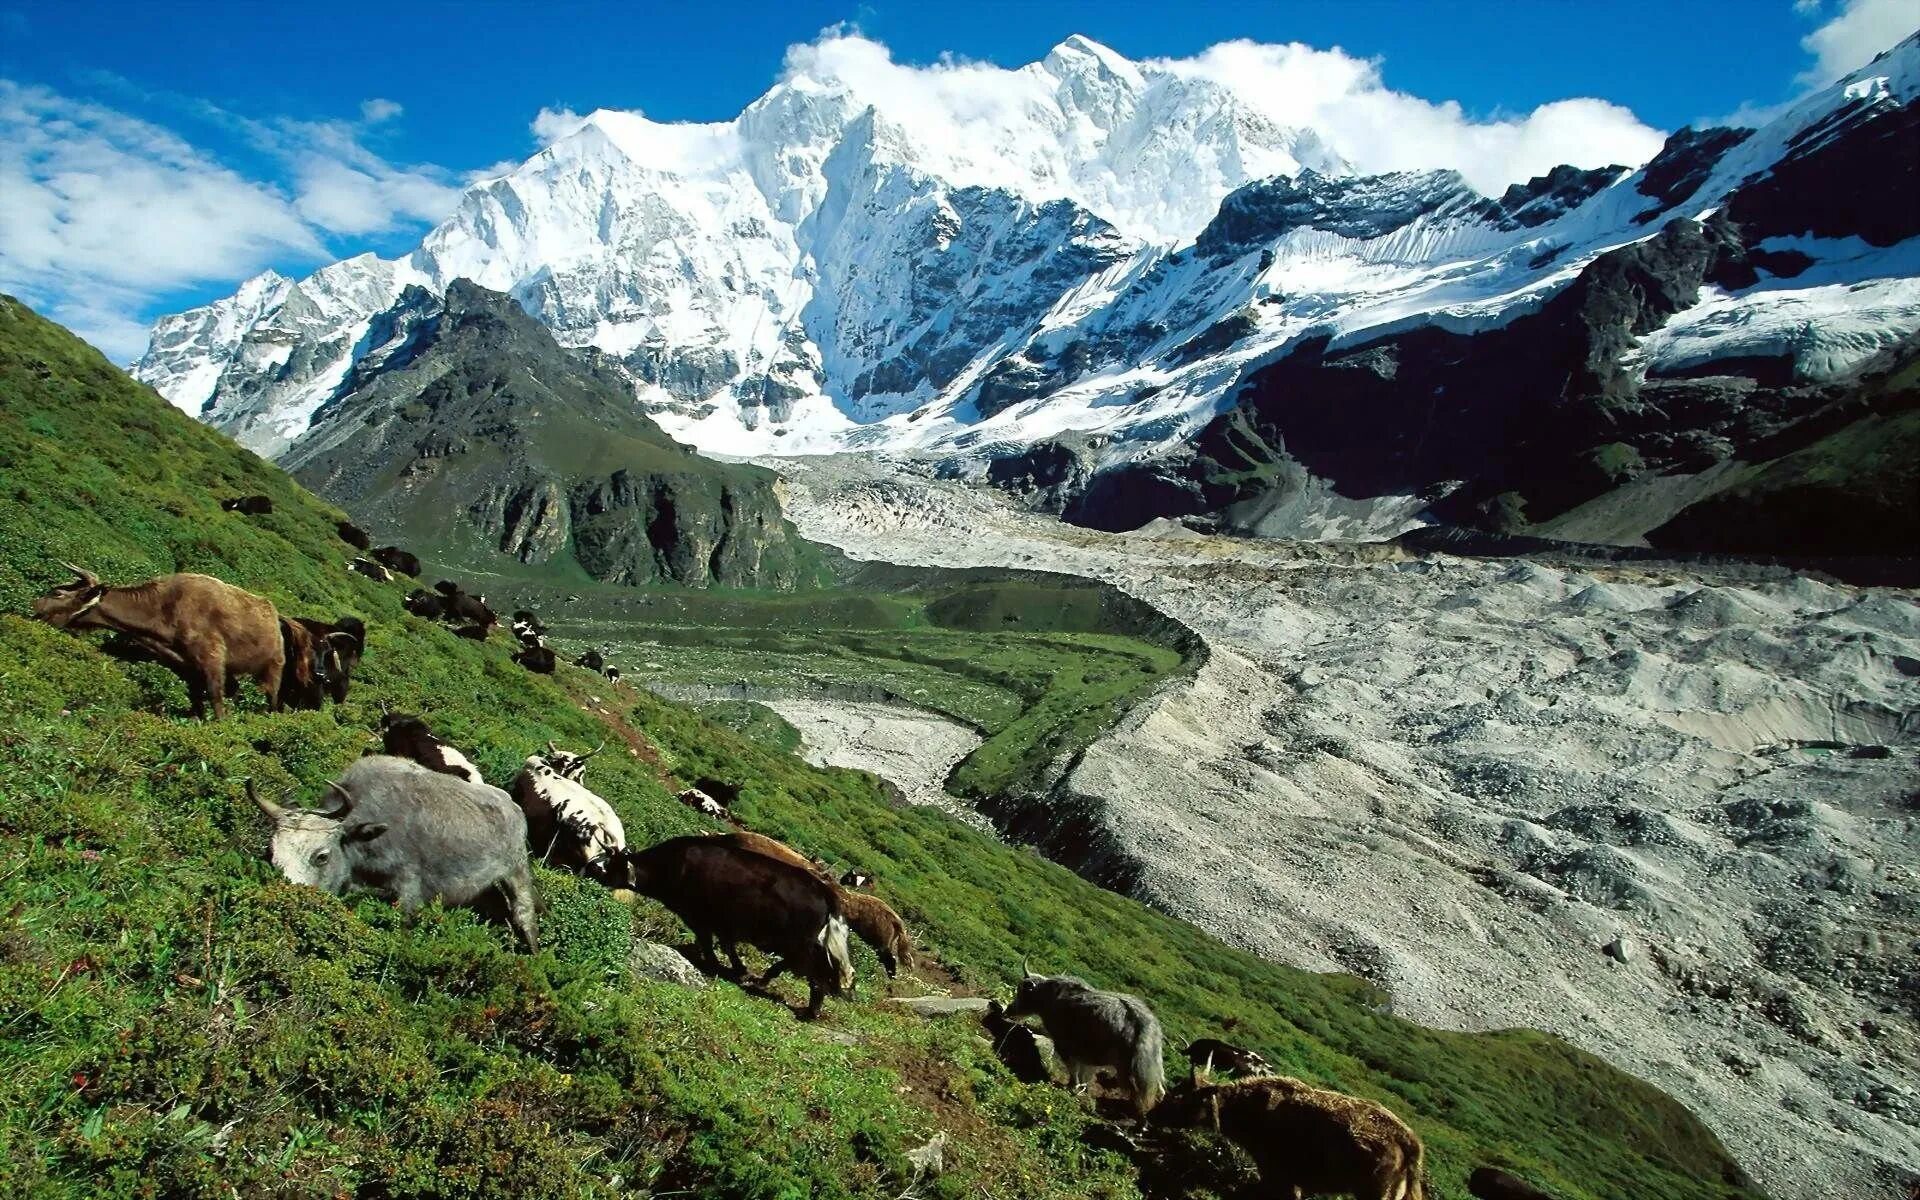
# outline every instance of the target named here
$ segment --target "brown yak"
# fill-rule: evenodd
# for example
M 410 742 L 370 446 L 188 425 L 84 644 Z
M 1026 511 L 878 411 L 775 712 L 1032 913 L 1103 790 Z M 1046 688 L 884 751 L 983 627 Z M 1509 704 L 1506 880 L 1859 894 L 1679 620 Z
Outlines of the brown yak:
M 56 627 L 76 632 L 93 629 L 111 629 L 180 675 L 187 684 L 195 717 L 203 716 L 210 701 L 215 718 L 224 716 L 224 697 L 229 679 L 254 677 L 275 712 L 280 710 L 285 651 L 278 614 L 270 601 L 204 574 L 172 574 L 126 587 L 106 586 L 94 574 L 71 564 L 62 564 L 75 573 L 75 581 L 55 588 L 33 601 L 33 616 Z
M 851 931 L 872 948 L 887 975 L 894 978 L 900 968 L 913 969 L 914 961 L 912 944 L 903 922 L 893 909 L 875 896 L 843 889 L 831 873 L 779 840 L 752 831 L 740 830 L 716 836 L 721 840 L 806 870 L 839 894 L 845 918 Z
M 1152 1112 L 1153 1122 L 1166 1126 L 1208 1128 L 1242 1146 L 1254 1160 L 1268 1194 L 1293 1200 L 1323 1194 L 1350 1194 L 1358 1200 L 1424 1200 L 1424 1148 L 1416 1133 L 1388 1109 L 1371 1101 L 1316 1087 L 1290 1077 L 1271 1075 L 1218 1084 L 1188 1083 L 1169 1093 Z

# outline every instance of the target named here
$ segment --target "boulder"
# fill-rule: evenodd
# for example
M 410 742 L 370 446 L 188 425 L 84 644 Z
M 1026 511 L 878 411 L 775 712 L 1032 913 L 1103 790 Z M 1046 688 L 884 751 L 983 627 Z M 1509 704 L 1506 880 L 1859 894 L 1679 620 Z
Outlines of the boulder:
M 707 988 L 711 982 L 678 951 L 668 946 L 644 940 L 636 939 L 629 953 L 628 971 L 634 978 L 673 983 L 696 988 Z
M 892 997 L 890 1002 L 899 1004 L 924 1017 L 946 1016 L 961 1013 L 984 1013 L 989 1002 L 983 997 L 920 996 L 916 997 Z

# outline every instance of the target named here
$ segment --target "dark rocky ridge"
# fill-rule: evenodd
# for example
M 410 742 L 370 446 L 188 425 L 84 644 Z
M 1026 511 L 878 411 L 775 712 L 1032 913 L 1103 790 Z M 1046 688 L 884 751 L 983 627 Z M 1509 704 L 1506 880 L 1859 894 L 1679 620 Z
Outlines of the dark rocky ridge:
M 1913 423 L 1915 344 L 1895 348 L 1836 380 L 1810 385 L 1782 358 L 1725 359 L 1648 377 L 1629 358 L 1639 339 L 1697 301 L 1705 284 L 1733 292 L 1807 269 L 1805 254 L 1756 248 L 1770 236 L 1855 234 L 1880 245 L 1920 233 L 1920 105 L 1899 106 L 1883 98 L 1852 104 L 1806 134 L 1774 168 L 1747 180 L 1708 222 L 1671 218 L 1649 239 L 1600 255 L 1536 311 L 1478 335 L 1425 326 L 1349 347 L 1311 336 L 1251 378 L 1235 403 L 1174 454 L 1068 482 L 1059 453 L 1043 445 L 995 465 L 991 474 L 1092 527 L 1129 530 L 1157 517 L 1207 517 L 1223 528 L 1283 534 L 1271 515 L 1326 493 L 1343 505 L 1396 496 L 1420 497 L 1432 519 L 1495 533 L 1560 535 L 1566 525 L 1583 538 L 1692 551 L 1801 556 L 1920 554 L 1905 455 L 1920 449 Z M 1328 207 L 1335 189 L 1310 179 L 1230 199 L 1209 235 L 1242 252 L 1300 222 L 1327 228 L 1345 219 Z M 1680 131 L 1648 165 L 1636 187 L 1664 211 L 1693 194 L 1745 130 Z M 1524 190 L 1539 198 L 1575 197 L 1603 173 L 1556 172 Z M 1414 207 L 1455 203 L 1430 196 Z M 1854 505 L 1873 518 L 1848 519 Z
M 383 348 L 367 356 L 311 433 L 291 447 L 283 462 L 300 481 L 436 560 L 490 570 L 517 564 L 577 568 L 603 582 L 787 589 L 816 582 L 820 575 L 819 557 L 782 516 L 771 472 L 706 459 L 674 441 L 635 408 L 623 377 L 596 356 L 570 354 L 512 299 L 460 280 L 441 298 L 414 287 L 378 323 Z

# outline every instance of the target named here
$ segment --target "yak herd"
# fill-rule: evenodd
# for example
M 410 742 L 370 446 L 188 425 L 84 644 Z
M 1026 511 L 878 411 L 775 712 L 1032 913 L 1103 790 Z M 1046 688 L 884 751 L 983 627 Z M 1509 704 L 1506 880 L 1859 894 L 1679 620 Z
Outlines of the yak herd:
M 841 875 L 780 841 L 744 828 L 723 805 L 698 788 L 681 791 L 680 802 L 733 826 L 728 832 L 672 838 L 645 848 L 630 847 L 617 812 L 584 781 L 593 754 L 561 750 L 552 742 L 529 756 L 505 789 L 487 783 L 474 763 L 415 715 L 387 713 L 377 729 L 382 744 L 345 768 L 318 809 L 246 793 L 273 822 L 269 858 L 286 879 L 333 893 L 370 892 L 408 910 L 433 902 L 469 907 L 505 923 L 529 952 L 540 945 L 533 860 L 660 903 L 691 929 L 697 966 L 719 975 L 723 952 L 736 978 L 748 979 L 741 943 L 768 954 L 772 963 L 755 987 L 791 970 L 809 986 L 805 1017 L 816 1017 L 826 996 L 847 994 L 854 981 L 849 935 L 868 943 L 887 975 L 914 968 L 913 944 L 899 915 L 870 891 L 872 880 L 856 869 Z M 1421 1200 L 1425 1186 L 1422 1142 L 1404 1122 L 1379 1104 L 1273 1074 L 1259 1054 L 1210 1037 L 1189 1044 L 1190 1079 L 1170 1092 L 1165 1088 L 1162 1027 L 1147 1004 L 1136 996 L 1099 990 L 1075 977 L 1036 975 L 1025 968 L 1010 1005 L 989 1001 L 982 1024 L 1002 1062 L 1029 1083 L 1053 1079 L 1040 1038 L 1022 1019 L 1037 1018 L 1075 1090 L 1100 1081 L 1126 1092 L 1135 1116 L 1156 1126 L 1209 1128 L 1244 1147 L 1275 1197 L 1349 1193 L 1364 1200 Z M 270 601 L 205 574 L 172 574 L 127 587 L 109 586 L 83 568 L 65 564 L 75 577 L 34 600 L 33 615 L 62 629 L 112 631 L 118 654 L 160 662 L 186 681 L 195 716 L 221 716 L 241 677 L 255 679 L 273 711 L 345 700 L 350 674 L 366 651 L 366 626 L 351 616 L 331 623 L 281 616 Z M 483 640 L 497 622 L 483 598 L 443 581 L 432 593 L 418 588 L 403 601 L 410 613 L 455 623 L 457 632 Z M 537 617 L 515 612 L 516 662 L 546 674 L 556 667 Z M 392 546 L 350 563 L 355 572 L 419 574 L 418 559 Z M 267 497 L 241 497 L 222 506 L 246 514 L 272 511 Z M 365 532 L 342 522 L 338 534 L 358 551 L 370 547 Z M 603 656 L 588 650 L 580 665 L 605 673 Z M 1238 1078 L 1213 1083 L 1215 1069 Z

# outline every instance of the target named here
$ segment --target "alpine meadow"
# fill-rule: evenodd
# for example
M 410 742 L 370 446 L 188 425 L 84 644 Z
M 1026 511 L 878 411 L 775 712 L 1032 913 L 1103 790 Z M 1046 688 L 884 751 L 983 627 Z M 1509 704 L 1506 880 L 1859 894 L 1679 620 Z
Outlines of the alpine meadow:
M 1043 0 L 948 19 L 882 0 L 848 24 L 781 8 L 281 10 L 214 2 L 166 14 L 91 1 L 0 11 L 0 1190 L 17 1197 L 722 1200 L 1895 1200 L 1920 1190 L 1920 17 L 1897 0 L 1707 1 L 1682 40 L 1624 38 L 1673 14 L 1499 5 L 1167 11 Z

